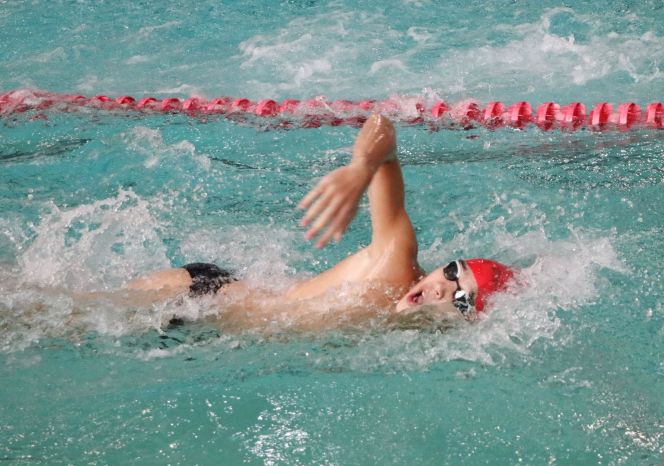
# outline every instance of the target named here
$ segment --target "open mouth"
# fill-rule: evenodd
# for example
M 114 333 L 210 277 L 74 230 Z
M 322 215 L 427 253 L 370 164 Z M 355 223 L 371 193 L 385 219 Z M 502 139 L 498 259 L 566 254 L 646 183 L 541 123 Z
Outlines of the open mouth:
M 421 290 L 417 292 L 412 294 L 408 296 L 408 302 L 413 305 L 418 305 L 422 304 L 424 299 L 422 291 Z

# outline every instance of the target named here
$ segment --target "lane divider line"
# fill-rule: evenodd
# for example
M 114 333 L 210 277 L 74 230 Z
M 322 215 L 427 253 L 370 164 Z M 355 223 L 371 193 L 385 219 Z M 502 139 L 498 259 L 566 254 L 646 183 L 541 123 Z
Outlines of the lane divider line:
M 222 115 L 238 120 L 253 118 L 273 119 L 276 127 L 291 128 L 316 128 L 323 125 L 338 126 L 343 125 L 360 126 L 371 113 L 382 113 L 398 123 L 412 125 L 428 125 L 432 130 L 447 129 L 469 129 L 479 126 L 494 129 L 505 127 L 521 129 L 534 125 L 543 131 L 559 130 L 574 131 L 583 128 L 593 131 L 618 130 L 624 131 L 636 128 L 664 129 L 664 103 L 652 101 L 643 108 L 634 102 L 621 103 L 616 107 L 606 101 L 598 103 L 588 112 L 585 104 L 576 101 L 563 106 L 555 102 L 543 102 L 535 108 L 528 102 L 523 100 L 509 105 L 499 101 L 492 101 L 483 106 L 473 99 L 452 103 L 439 100 L 427 105 L 418 97 L 397 96 L 384 100 L 327 100 L 323 96 L 305 100 L 289 99 L 278 102 L 272 99 L 252 100 L 240 97 L 219 97 L 209 100 L 194 96 L 184 99 L 173 97 L 159 99 L 149 96 L 138 98 L 126 95 L 113 98 L 103 95 L 89 97 L 76 94 L 65 94 L 25 89 L 16 89 L 0 95 L 0 117 L 35 111 L 34 119 L 47 119 L 46 112 L 73 112 L 91 109 L 97 111 L 147 113 L 182 113 L 195 117 L 210 115 Z

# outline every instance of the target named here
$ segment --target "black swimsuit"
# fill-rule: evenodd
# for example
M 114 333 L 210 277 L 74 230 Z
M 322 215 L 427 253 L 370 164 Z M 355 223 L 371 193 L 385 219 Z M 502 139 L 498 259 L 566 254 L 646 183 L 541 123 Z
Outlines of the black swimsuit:
M 186 265 L 182 266 L 189 274 L 192 280 L 192 283 L 189 288 L 189 296 L 194 297 L 210 294 L 215 294 L 220 288 L 229 283 L 236 280 L 231 272 L 220 268 L 214 264 L 204 263 L 191 263 Z M 169 321 L 167 329 L 172 329 L 177 328 L 185 324 L 185 319 L 174 315 Z
M 192 280 L 190 288 L 190 296 L 199 296 L 216 293 L 221 287 L 231 282 L 236 280 L 230 272 L 220 268 L 214 264 L 202 263 L 191 263 L 183 266 L 183 267 L 189 274 Z

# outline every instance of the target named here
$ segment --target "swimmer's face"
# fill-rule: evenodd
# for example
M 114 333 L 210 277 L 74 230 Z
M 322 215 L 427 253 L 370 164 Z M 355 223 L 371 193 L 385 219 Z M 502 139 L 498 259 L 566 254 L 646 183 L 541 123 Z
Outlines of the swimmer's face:
M 475 279 L 471 270 L 463 260 L 458 260 L 459 270 L 458 286 L 456 281 L 447 279 L 444 272 L 444 267 L 439 267 L 416 283 L 401 299 L 396 306 L 396 311 L 402 311 L 426 304 L 434 304 L 453 301 L 455 294 L 459 288 L 473 297 L 477 295 L 478 288 Z

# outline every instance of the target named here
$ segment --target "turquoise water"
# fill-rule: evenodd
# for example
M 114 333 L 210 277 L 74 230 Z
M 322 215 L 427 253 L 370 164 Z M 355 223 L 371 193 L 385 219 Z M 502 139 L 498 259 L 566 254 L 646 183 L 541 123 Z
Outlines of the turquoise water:
M 225 264 L 246 279 L 278 289 L 328 267 L 369 240 L 366 204 L 343 242 L 318 252 L 302 239 L 295 204 L 319 176 L 347 161 L 356 129 L 341 127 L 269 132 L 221 119 L 202 121 L 178 115 L 132 117 L 83 112 L 32 120 L 28 114 L 0 118 L 0 458 L 11 464 L 342 464 L 662 464 L 664 445 L 664 284 L 661 270 L 664 257 L 664 139 L 662 131 L 551 133 L 509 130 L 432 133 L 418 126 L 398 129 L 409 211 L 419 233 L 421 262 L 429 268 L 455 257 L 488 256 L 522 267 L 523 288 L 496 298 L 493 311 L 478 323 L 442 334 L 377 328 L 312 335 L 229 335 L 201 322 L 174 329 L 164 327 L 176 304 L 129 308 L 104 301 L 82 302 L 74 296 L 85 290 L 109 291 L 153 269 L 202 260 Z M 385 98 L 392 94 L 500 100 L 611 102 L 664 100 L 664 5 L 660 2 L 594 2 L 572 7 L 550 2 L 466 2 L 462 5 L 424 1 L 373 2 L 331 2 L 106 2 L 0 2 L 0 92 L 21 88 L 108 95 L 292 97 Z M 177 309 L 194 320 L 220 311 L 204 301 L 188 301 Z

